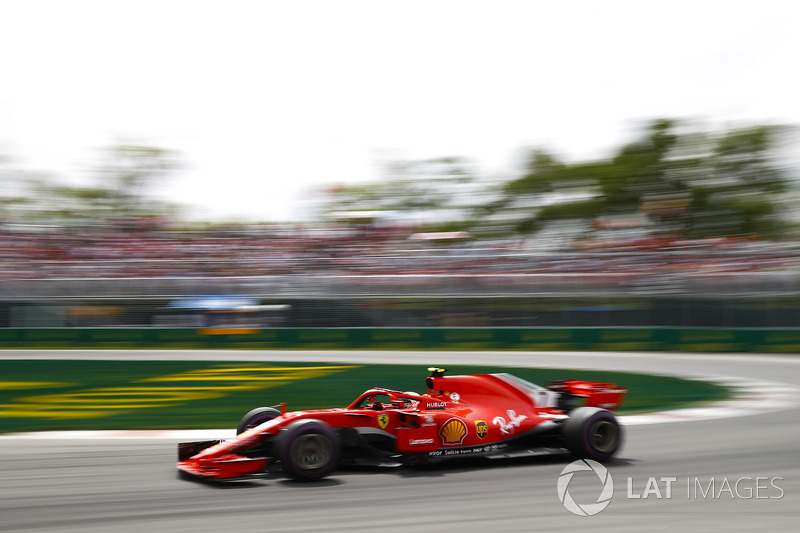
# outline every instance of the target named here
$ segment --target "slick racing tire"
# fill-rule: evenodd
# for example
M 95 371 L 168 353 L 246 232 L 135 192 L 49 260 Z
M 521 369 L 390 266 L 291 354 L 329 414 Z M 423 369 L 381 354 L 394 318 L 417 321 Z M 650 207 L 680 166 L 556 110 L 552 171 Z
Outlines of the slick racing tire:
M 326 476 L 331 472 L 338 462 L 339 454 L 339 440 L 337 435 L 326 423 L 312 419 L 305 419 L 296 421 L 288 425 L 280 434 L 277 449 L 281 462 L 286 473 L 295 480 L 306 481 L 316 480 Z
M 275 418 L 281 415 L 280 411 L 271 407 L 258 407 L 250 411 L 242 418 L 237 427 L 237 435 L 242 433 L 250 429 Z
M 610 412 L 604 409 L 593 407 L 581 407 L 572 411 L 563 428 L 563 436 L 567 448 L 576 458 L 603 461 L 607 460 L 614 456 L 622 445 L 622 430 L 615 416 Z

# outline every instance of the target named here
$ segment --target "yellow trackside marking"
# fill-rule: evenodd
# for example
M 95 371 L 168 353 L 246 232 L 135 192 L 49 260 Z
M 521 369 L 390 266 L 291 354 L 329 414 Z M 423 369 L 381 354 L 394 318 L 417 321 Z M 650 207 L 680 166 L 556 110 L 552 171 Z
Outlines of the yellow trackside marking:
M 21 381 L 0 381 L 0 390 L 27 390 L 41 388 L 58 388 L 75 386 L 78 385 L 74 383 L 58 382 L 43 382 Z
M 260 329 L 252 328 L 206 328 L 202 329 L 199 329 L 198 332 L 203 335 L 226 335 L 249 334 L 256 334 L 260 332 Z
M 256 388 L 247 386 L 233 387 L 228 386 L 224 387 L 120 387 L 100 389 L 92 389 L 51 395 L 23 397 L 19 399 L 30 403 L 43 404 L 52 404 L 56 402 L 64 406 L 73 406 L 87 403 L 87 408 L 97 408 L 90 404 L 95 404 L 99 401 L 108 401 L 123 407 L 130 407 L 125 404 L 138 404 L 144 400 L 149 403 L 155 403 L 172 402 L 176 399 L 183 400 L 192 400 L 214 398 L 225 396 L 224 392 L 232 392 L 236 390 L 246 390 Z
M 178 374 L 143 379 L 139 382 L 191 381 L 202 381 L 206 380 L 225 381 L 233 380 L 238 381 L 254 381 L 284 379 L 288 376 L 294 376 L 298 379 L 306 379 L 325 375 L 331 373 L 357 368 L 359 366 L 347 365 L 332 366 L 293 367 L 279 366 L 227 366 L 193 370 Z M 235 375 L 242 372 L 244 375 Z
M 69 410 L 63 410 L 55 411 L 47 409 L 37 409 L 30 406 L 16 405 L 4 405 L 0 404 L 0 417 L 13 418 L 37 418 L 60 419 L 91 418 L 102 417 L 116 414 L 116 411 L 111 410 L 103 411 Z
M 55 394 L 33 395 L 16 398 L 12 404 L 0 404 L 0 417 L 29 418 L 93 418 L 106 416 L 125 410 L 155 408 L 223 397 L 238 391 L 264 389 L 356 368 L 352 365 L 299 367 L 260 365 L 233 365 L 191 370 L 183 373 L 143 379 L 126 386 L 92 388 Z M 72 384 L 51 383 L 47 386 L 68 386 Z M 13 389 L 33 389 L 19 385 Z M 38 382 L 0 382 L 21 384 Z

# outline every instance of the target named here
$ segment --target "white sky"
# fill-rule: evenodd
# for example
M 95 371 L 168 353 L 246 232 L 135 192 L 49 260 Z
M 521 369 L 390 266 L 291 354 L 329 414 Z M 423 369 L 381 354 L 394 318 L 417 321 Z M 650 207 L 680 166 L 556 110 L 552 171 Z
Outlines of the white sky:
M 15 156 L 17 166 L 49 172 L 71 182 L 88 184 L 81 172 L 92 161 L 94 150 L 123 137 L 180 150 L 187 165 L 157 192 L 181 203 L 203 206 L 196 214 L 279 221 L 300 219 L 309 192 L 327 183 L 377 180 L 380 176 L 378 162 L 388 157 L 466 156 L 475 160 L 482 173 L 506 175 L 515 168 L 522 147 L 545 146 L 571 159 L 599 157 L 626 139 L 635 124 L 652 117 L 700 117 L 719 124 L 741 119 L 800 124 L 800 76 L 798 69 L 800 3 L 789 1 L 496 1 L 266 0 L 255 1 L 145 0 L 0 0 L 0 149 Z

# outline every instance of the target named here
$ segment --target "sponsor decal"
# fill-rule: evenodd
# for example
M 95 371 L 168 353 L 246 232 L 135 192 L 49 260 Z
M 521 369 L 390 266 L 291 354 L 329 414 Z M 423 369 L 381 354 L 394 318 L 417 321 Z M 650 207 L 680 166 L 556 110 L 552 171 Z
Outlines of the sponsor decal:
M 423 418 L 423 423 L 420 427 L 425 427 L 434 426 L 435 424 L 434 417 L 430 415 L 425 415 Z
M 426 438 L 422 439 L 410 439 L 409 444 L 413 446 L 418 445 L 429 445 L 434 444 L 434 439 L 432 438 Z
M 498 416 L 493 419 L 493 424 L 498 426 L 502 434 L 507 435 L 513 435 L 515 432 L 515 428 L 518 428 L 523 421 L 528 418 L 526 415 L 517 415 L 515 411 L 510 409 L 505 412 L 509 418 L 508 422 L 505 417 Z
M 462 443 L 468 432 L 466 424 L 461 420 L 457 418 L 451 418 L 442 426 L 439 433 L 442 439 L 443 445 L 457 445 Z
M 442 409 L 440 410 L 446 409 L 446 402 L 428 402 L 426 406 L 427 410 Z
M 454 392 L 450 394 L 450 399 L 455 402 L 459 401 L 460 399 L 461 398 L 459 393 L 455 392 Z
M 428 457 L 445 457 L 495 453 L 508 447 L 508 445 L 500 443 L 502 444 L 452 449 L 438 450 L 427 453 Z
M 485 438 L 488 433 L 488 426 L 486 422 L 482 420 L 478 420 L 474 422 L 477 436 L 481 439 Z
M 381 429 L 385 429 L 388 425 L 389 421 L 389 415 L 387 414 L 382 414 L 377 417 L 378 424 Z

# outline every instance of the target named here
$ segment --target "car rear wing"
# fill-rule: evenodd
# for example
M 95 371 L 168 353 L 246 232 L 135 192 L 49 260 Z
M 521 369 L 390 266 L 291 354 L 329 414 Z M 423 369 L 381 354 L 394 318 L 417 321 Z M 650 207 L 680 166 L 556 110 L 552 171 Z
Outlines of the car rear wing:
M 554 380 L 547 383 L 547 388 L 560 394 L 558 405 L 562 411 L 567 412 L 580 406 L 597 407 L 613 411 L 621 407 L 628 390 L 615 384 L 578 380 Z

